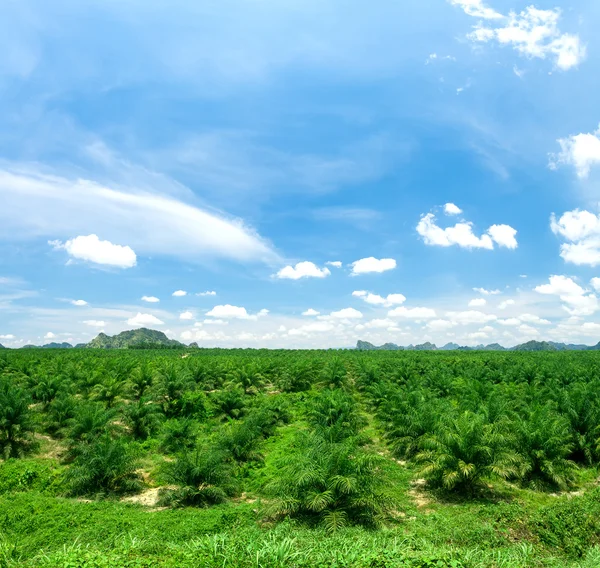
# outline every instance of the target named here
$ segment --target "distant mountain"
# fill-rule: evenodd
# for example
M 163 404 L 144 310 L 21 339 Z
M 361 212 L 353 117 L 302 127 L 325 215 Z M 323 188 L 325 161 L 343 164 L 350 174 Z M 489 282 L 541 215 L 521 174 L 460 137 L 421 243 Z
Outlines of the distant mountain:
M 52 342 L 41 346 L 41 348 L 50 349 L 66 349 L 73 348 L 73 347 L 70 343 L 64 342 L 60 343 L 54 342 Z
M 497 343 L 486 345 L 481 344 L 473 347 L 469 346 L 461 346 L 455 343 L 448 343 L 438 349 L 435 344 L 428 342 L 418 345 L 409 345 L 405 347 L 400 346 L 390 343 L 380 346 L 376 346 L 371 343 L 364 341 L 357 341 L 356 350 L 405 350 L 414 351 L 437 350 L 448 351 L 452 350 L 463 351 L 523 351 L 527 352 L 546 351 L 571 351 L 600 350 L 600 342 L 593 346 L 589 346 L 578 344 L 568 344 L 533 340 L 510 348 L 506 348 Z
M 537 341 L 533 340 L 528 342 L 518 345 L 512 348 L 513 351 L 526 351 L 530 352 L 545 351 L 558 351 L 559 349 L 554 345 L 548 342 L 544 341 Z
M 0 349 L 6 349 L 6 347 L 1 344 L 0 345 Z
M 151 347 L 185 347 L 185 345 L 175 340 L 169 339 L 163 332 L 144 328 L 133 330 L 125 331 L 113 336 L 109 336 L 102 332 L 94 339 L 87 344 L 85 348 L 108 349 L 123 349 L 135 347 L 142 347 L 146 346 Z
M 399 346 L 393 343 L 387 343 L 381 346 L 376 346 L 369 342 L 359 340 L 357 343 L 356 349 L 361 351 L 380 350 L 392 351 L 399 350 L 404 350 L 404 347 Z
M 450 342 L 439 348 L 439 350 L 456 350 L 460 349 L 460 346 L 458 344 Z
M 85 343 L 79 343 L 75 345 L 74 348 L 77 349 L 85 348 L 88 345 Z

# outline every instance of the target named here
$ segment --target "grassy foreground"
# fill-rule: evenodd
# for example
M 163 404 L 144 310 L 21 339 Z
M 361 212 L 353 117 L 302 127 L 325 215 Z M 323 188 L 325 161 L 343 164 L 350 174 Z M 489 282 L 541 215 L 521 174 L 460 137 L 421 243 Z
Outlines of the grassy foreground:
M 0 567 L 315 567 L 347 568 L 442 567 L 571 567 L 600 567 L 600 490 L 597 486 L 597 371 L 600 361 L 597 354 L 368 354 L 236 352 L 160 353 L 39 352 L 3 354 L 0 360 L 0 433 L 5 459 L 0 462 Z M 432 421 L 423 402 L 435 410 Z

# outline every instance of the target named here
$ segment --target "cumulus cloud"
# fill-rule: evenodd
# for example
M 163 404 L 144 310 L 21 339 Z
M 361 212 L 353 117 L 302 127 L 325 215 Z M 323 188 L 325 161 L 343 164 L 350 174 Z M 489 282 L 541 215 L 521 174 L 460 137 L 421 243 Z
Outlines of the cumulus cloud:
M 84 320 L 83 323 L 89 326 L 94 327 L 102 328 L 106 326 L 106 325 L 105 321 L 99 320 Z
M 561 165 L 569 165 L 574 167 L 579 178 L 587 178 L 592 167 L 600 162 L 600 128 L 592 133 L 581 133 L 563 138 L 557 140 L 561 149 L 560 153 L 550 155 L 550 160 L 549 165 L 551 169 L 555 169 Z
M 200 297 L 209 296 L 216 296 L 216 291 L 204 291 L 206 292 L 202 292 L 196 293 L 196 296 L 202 296 Z
M 256 314 L 250 315 L 245 308 L 227 304 L 225 305 L 217 305 L 212 310 L 208 311 L 206 315 L 214 318 L 229 319 L 234 319 L 255 320 L 259 317 L 264 316 L 268 314 L 268 310 L 262 309 Z
M 590 280 L 591 287 L 592 286 L 596 291 L 600 291 L 600 278 L 596 277 L 595 277 Z
M 276 273 L 275 277 L 281 279 L 290 279 L 297 280 L 303 278 L 323 278 L 330 275 L 331 273 L 329 269 L 325 267 L 321 269 L 313 263 L 309 261 L 298 262 L 295 266 L 289 265 L 283 268 Z
M 403 303 L 407 300 L 404 295 L 397 293 L 393 294 L 389 294 L 385 297 L 366 291 L 361 290 L 352 292 L 352 296 L 357 297 L 369 304 L 389 307 L 393 305 L 398 305 Z
M 340 261 L 329 261 L 324 264 L 337 268 L 341 268 L 342 266 L 342 262 Z
M 571 278 L 561 275 L 554 275 L 549 278 L 549 283 L 537 286 L 533 289 L 540 294 L 553 295 L 558 296 L 563 303 L 563 307 L 570 315 L 579 316 L 591 315 L 599 309 L 597 297 L 580 286 Z
M 359 319 L 363 317 L 362 312 L 353 308 L 345 308 L 338 311 L 334 311 L 329 314 L 329 316 L 320 316 L 325 318 L 346 319 Z
M 48 175 L 20 165 L 12 170 L 0 168 L 0 202 L 4 203 L 0 211 L 0 237 L 6 236 L 12 239 L 48 237 L 63 238 L 86 231 L 100 235 L 112 242 L 125 242 L 138 253 L 155 256 L 173 256 L 193 261 L 209 258 L 222 257 L 242 262 L 274 262 L 279 258 L 270 245 L 239 220 L 233 219 L 200 208 L 169 195 L 140 190 L 136 187 L 119 188 L 107 187 L 92 181 Z M 132 265 L 133 254 L 127 253 L 122 261 L 128 266 Z
M 511 299 L 509 299 L 502 302 L 498 305 L 498 308 L 502 310 L 506 309 L 507 307 L 515 304 L 515 300 Z
M 87 306 L 88 304 L 88 302 L 84 300 L 79 299 L 77 300 L 72 300 L 71 303 L 72 305 L 77 306 Z
M 436 317 L 436 313 L 434 309 L 423 307 L 419 307 L 409 308 L 401 306 L 389 311 L 388 312 L 388 317 L 397 317 L 416 320 L 422 320 L 434 318 Z
M 15 339 L 15 336 L 12 334 L 3 334 L 5 335 L 0 335 L 0 339 L 3 340 L 11 340 Z
M 331 331 L 334 329 L 334 325 L 328 322 L 324 321 L 320 321 L 303 325 L 297 328 L 290 329 L 287 333 L 291 336 L 309 336 L 313 333 L 322 333 Z
M 121 268 L 130 268 L 136 265 L 137 259 L 135 252 L 129 246 L 125 246 L 114 244 L 107 240 L 100 240 L 96 234 L 92 234 L 85 236 L 78 236 L 63 243 L 57 240 L 49 241 L 49 244 L 53 246 L 55 250 L 65 250 L 71 258 L 85 261 L 100 265 L 111 266 Z
M 228 325 L 228 322 L 222 319 L 204 319 L 202 323 L 198 322 L 196 322 L 195 326 L 201 326 L 202 324 L 213 325 Z
M 484 298 L 477 298 L 470 300 L 468 304 L 469 307 L 479 307 L 484 306 L 488 303 L 487 302 Z
M 138 312 L 136 315 L 128 319 L 127 322 L 130 325 L 137 326 L 158 325 L 162 325 L 164 322 L 159 319 L 155 316 L 151 314 L 144 314 Z
M 351 263 L 352 269 L 351 275 L 356 275 L 368 273 L 381 273 L 390 270 L 395 269 L 397 264 L 395 260 L 390 258 L 379 259 L 372 257 L 368 257 L 355 261 Z
M 181 320 L 192 320 L 194 317 L 193 313 L 189 311 L 185 311 L 185 312 L 180 313 L 179 318 Z
M 315 310 L 311 308 L 310 308 L 302 313 L 303 316 L 316 316 L 320 315 L 320 312 Z
M 172 294 L 173 297 L 182 297 L 187 296 L 187 291 L 181 290 L 176 290 L 178 291 L 174 291 Z
M 52 339 L 56 338 L 56 334 L 55 334 L 52 332 L 48 332 L 44 335 L 44 339 Z
M 396 322 L 390 319 L 374 319 L 364 324 L 364 328 L 375 329 L 387 329 L 396 327 Z
M 600 217 L 588 211 L 576 209 L 566 212 L 557 220 L 553 213 L 551 217 L 551 228 L 554 233 L 569 241 L 560 245 L 560 255 L 565 261 L 578 265 L 586 265 L 595 266 L 600 264 Z
M 181 339 L 185 341 L 189 341 L 193 339 L 193 332 L 188 330 L 181 332 L 180 337 Z
M 467 14 L 480 20 L 472 32 L 467 36 L 472 42 L 485 43 L 494 41 L 502 45 L 513 47 L 519 54 L 529 58 L 552 59 L 556 67 L 561 70 L 568 70 L 579 65 L 586 55 L 586 49 L 577 34 L 561 33 L 558 23 L 561 15 L 561 10 L 557 8 L 545 10 L 530 6 L 519 12 L 510 11 L 508 15 L 504 15 L 485 5 L 482 0 L 450 0 L 453 5 L 460 6 Z
M 442 228 L 436 224 L 436 219 L 433 213 L 423 214 L 416 228 L 417 232 L 422 238 L 426 245 L 448 247 L 456 245 L 462 248 L 473 249 L 477 248 L 490 250 L 494 250 L 494 241 L 501 247 L 513 249 L 518 246 L 515 236 L 518 231 L 507 225 L 492 225 L 487 232 L 479 237 L 473 233 L 473 223 L 465 221 L 458 222 L 453 226 Z
M 437 319 L 427 322 L 426 327 L 432 331 L 445 331 L 455 326 L 456 323 L 448 320 L 441 319 Z
M 491 290 L 479 287 L 480 288 L 476 287 L 472 289 L 482 295 L 497 295 L 501 294 L 501 291 L 497 289 Z
M 150 303 L 156 303 L 160 302 L 159 298 L 152 296 L 142 296 L 141 300 Z
M 462 213 L 462 210 L 457 206 L 453 203 L 446 203 L 444 206 L 444 212 L 448 215 L 458 215 Z
M 505 319 L 498 319 L 497 321 L 500 325 L 507 326 L 517 326 L 522 324 L 521 320 L 517 318 L 507 318 Z

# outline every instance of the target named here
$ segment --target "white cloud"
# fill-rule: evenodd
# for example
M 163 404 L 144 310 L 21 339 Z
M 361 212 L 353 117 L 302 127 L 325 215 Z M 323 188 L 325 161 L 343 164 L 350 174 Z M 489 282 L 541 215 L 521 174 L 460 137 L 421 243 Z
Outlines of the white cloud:
M 596 277 L 595 277 L 590 280 L 591 287 L 592 286 L 596 291 L 600 291 L 600 278 Z
M 78 299 L 80 300 L 72 300 L 71 303 L 72 305 L 77 306 L 84 306 L 88 305 L 88 302 L 84 300 Z
M 549 320 L 540 318 L 539 316 L 532 314 L 526 313 L 518 316 L 521 321 L 527 323 L 532 323 L 540 325 L 550 325 L 551 323 Z
M 470 300 L 468 304 L 469 307 L 479 307 L 484 306 L 488 303 L 487 302 L 484 298 L 477 298 Z
M 504 301 L 499 304 L 498 308 L 502 310 L 506 309 L 508 306 L 513 305 L 515 304 L 515 300 L 511 299 L 509 299 Z
M 517 231 L 509 225 L 502 224 L 498 225 L 493 225 L 489 227 L 488 232 L 491 237 L 499 246 L 511 249 L 516 249 L 518 245 L 516 238 Z
M 188 330 L 181 332 L 180 337 L 182 340 L 189 341 L 193 339 L 193 332 Z
M 189 311 L 185 311 L 185 312 L 180 313 L 179 318 L 181 320 L 192 320 L 194 317 L 193 313 Z
M 465 325 L 477 323 L 486 323 L 497 319 L 495 315 L 483 313 L 483 312 L 475 310 L 467 310 L 469 311 L 457 312 L 447 312 L 446 315 L 450 320 Z
M 310 308 L 302 313 L 303 316 L 317 316 L 321 313 L 311 308 Z
M 436 319 L 427 323 L 427 328 L 433 331 L 444 331 L 449 329 L 457 325 L 453 322 L 448 320 L 440 319 Z
M 398 317 L 416 320 L 428 319 L 435 318 L 436 314 L 435 310 L 430 308 L 422 307 L 407 308 L 403 306 L 401 306 L 389 311 L 388 312 L 388 317 Z
M 178 291 L 174 291 L 172 294 L 173 297 L 182 297 L 187 296 L 187 291 L 181 290 L 176 290 Z
M 485 43 L 495 41 L 502 45 L 511 46 L 522 55 L 529 58 L 537 58 L 541 59 L 552 58 L 557 68 L 563 70 L 567 70 L 576 67 L 585 58 L 586 48 L 581 42 L 579 36 L 561 32 L 558 25 L 561 13 L 560 9 L 543 10 L 530 6 L 519 13 L 512 11 L 506 16 L 501 14 L 485 6 L 481 0 L 451 0 L 452 4 L 461 6 L 468 15 L 489 21 L 486 25 L 482 20 L 476 25 L 473 32 L 468 35 L 469 39 L 475 42 Z
M 324 317 L 339 319 L 359 319 L 363 317 L 362 312 L 353 308 L 345 308 L 338 311 L 332 311 L 329 315 Z
M 337 268 L 341 268 L 342 266 L 342 262 L 340 261 L 329 261 L 324 264 Z
M 574 167 L 579 178 L 587 178 L 592 167 L 600 162 L 600 128 L 592 133 L 581 133 L 563 138 L 557 140 L 560 146 L 561 150 L 558 154 L 551 154 L 549 164 L 551 169 L 555 169 L 561 165 L 569 165 Z
M 540 331 L 528 325 L 524 324 L 523 324 L 517 329 L 524 335 L 530 337 L 536 337 L 540 335 Z
M 55 334 L 52 332 L 48 332 L 44 335 L 44 339 L 52 339 L 56 338 L 56 334 Z
M 462 8 L 466 14 L 470 16 L 489 20 L 498 19 L 502 19 L 504 16 L 484 4 L 482 0 L 450 0 L 451 4 Z
M 595 266 L 600 264 L 600 217 L 588 211 L 576 209 L 566 212 L 557 220 L 553 213 L 551 217 L 551 228 L 554 233 L 561 236 L 570 242 L 561 244 L 560 255 L 565 261 L 578 265 L 588 265 Z
M 388 319 L 374 319 L 364 324 L 364 328 L 375 329 L 387 329 L 391 327 L 395 327 L 397 323 L 392 320 Z
M 198 322 L 194 325 L 199 326 L 203 325 L 201 324 L 214 325 L 228 325 L 228 322 L 222 319 L 204 319 L 202 323 L 202 324 Z
M 0 202 L 4 203 L 0 211 L 0 237 L 8 237 L 12 240 L 38 237 L 63 238 L 86 231 L 102 235 L 111 242 L 125 242 L 138 253 L 155 256 L 173 256 L 194 261 L 212 257 L 224 257 L 239 261 L 276 261 L 278 257 L 273 248 L 239 220 L 229 219 L 187 203 L 169 195 L 143 190 L 144 187 L 154 187 L 156 183 L 130 187 L 116 189 L 83 179 L 72 179 L 44 174 L 19 164 L 12 170 L 0 170 Z M 128 266 L 132 266 L 133 254 L 123 251 L 120 260 Z M 178 185 L 179 195 L 194 196 L 191 192 Z
M 458 215 L 462 213 L 462 211 L 459 207 L 452 203 L 446 203 L 444 206 L 444 212 L 448 215 Z
M 259 317 L 264 316 L 268 314 L 268 310 L 263 309 L 258 312 L 258 314 L 253 315 L 249 314 L 245 308 L 227 304 L 225 305 L 217 305 L 212 310 L 208 311 L 206 315 L 215 318 L 232 319 L 255 320 Z
M 549 278 L 549 283 L 535 287 L 535 291 L 542 294 L 558 296 L 564 304 L 563 307 L 570 315 L 579 316 L 591 315 L 599 309 L 597 297 L 593 294 L 589 293 L 570 278 L 562 275 L 554 275 Z
M 516 318 L 508 318 L 506 319 L 498 319 L 497 322 L 498 323 L 504 326 L 518 326 L 522 323 L 520 319 Z
M 85 236 L 78 236 L 63 243 L 57 240 L 48 242 L 57 250 L 65 250 L 69 256 L 75 259 L 82 260 L 96 264 L 124 268 L 130 268 L 136 265 L 137 259 L 135 252 L 129 246 L 125 246 L 114 244 L 107 240 L 100 240 L 96 234 L 92 234 Z
M 6 334 L 4 335 L 0 335 L 0 340 L 11 340 L 15 339 L 15 336 L 12 334 Z
M 488 289 L 475 287 L 473 290 L 483 295 L 498 295 L 502 293 L 499 289 L 489 290 Z
M 386 298 L 379 295 L 371 293 L 367 291 L 362 290 L 360 291 L 355 291 L 351 294 L 355 297 L 359 297 L 364 301 L 369 304 L 376 305 L 380 305 L 388 307 L 394 305 L 398 305 L 403 303 L 406 301 L 406 297 L 403 295 L 398 293 L 392 294 L 388 294 Z
M 217 296 L 216 291 L 204 291 L 206 292 L 202 292 L 196 293 L 196 296 Z
M 448 247 L 455 245 L 463 248 L 472 249 L 477 248 L 493 250 L 495 241 L 499 246 L 513 249 L 517 247 L 517 242 L 515 238 L 517 231 L 508 225 L 493 225 L 480 238 L 473 233 L 473 223 L 464 221 L 457 223 L 453 226 L 443 229 L 437 225 L 434 214 L 429 213 L 422 216 L 416 228 L 418 234 L 422 237 L 426 245 Z
M 395 269 L 397 264 L 395 260 L 390 258 L 378 259 L 371 257 L 364 258 L 351 263 L 352 269 L 352 275 L 355 275 L 367 273 L 381 273 L 390 270 Z
M 84 320 L 83 323 L 89 326 L 94 327 L 102 328 L 106 326 L 106 325 L 105 321 L 99 320 Z
M 136 315 L 128 319 L 127 322 L 130 325 L 137 326 L 158 325 L 162 325 L 164 322 L 159 319 L 151 314 L 144 314 L 138 312 Z
M 313 263 L 309 261 L 298 262 L 295 266 L 288 265 L 277 272 L 275 276 L 280 279 L 290 279 L 297 280 L 303 278 L 323 278 L 331 274 L 330 270 L 326 267 L 321 269 Z
M 142 296 L 141 300 L 150 303 L 156 303 L 160 302 L 159 298 L 152 296 Z

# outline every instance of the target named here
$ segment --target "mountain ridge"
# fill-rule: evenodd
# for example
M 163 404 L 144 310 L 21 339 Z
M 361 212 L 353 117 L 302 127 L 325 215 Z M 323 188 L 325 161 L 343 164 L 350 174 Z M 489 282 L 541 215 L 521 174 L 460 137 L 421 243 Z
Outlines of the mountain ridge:
M 600 342 L 591 346 L 580 344 L 570 344 L 533 340 L 507 348 L 497 343 L 486 345 L 481 344 L 473 347 L 467 346 L 461 346 L 455 343 L 448 343 L 442 347 L 438 347 L 434 344 L 428 342 L 418 345 L 410 345 L 406 347 L 390 343 L 386 343 L 382 346 L 378 346 L 366 341 L 358 340 L 355 349 L 361 351 L 384 350 L 388 351 L 393 350 L 420 350 L 443 351 L 455 350 L 466 351 L 521 351 L 525 352 L 548 351 L 552 352 L 561 351 L 585 351 L 600 350 Z

